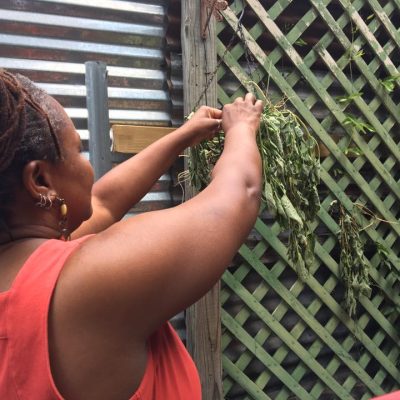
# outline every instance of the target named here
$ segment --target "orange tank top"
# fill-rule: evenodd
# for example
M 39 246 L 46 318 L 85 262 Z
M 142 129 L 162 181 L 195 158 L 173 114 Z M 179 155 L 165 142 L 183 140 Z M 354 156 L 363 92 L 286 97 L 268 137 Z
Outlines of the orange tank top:
M 63 399 L 56 387 L 51 375 L 48 348 L 47 322 L 51 297 L 61 270 L 67 258 L 85 238 L 67 242 L 50 240 L 41 245 L 28 259 L 18 274 L 9 290 L 0 294 L 0 400 L 59 400 Z M 138 389 L 130 400 L 201 400 L 201 388 L 197 369 L 180 339 L 168 322 L 148 339 L 148 359 L 144 375 Z

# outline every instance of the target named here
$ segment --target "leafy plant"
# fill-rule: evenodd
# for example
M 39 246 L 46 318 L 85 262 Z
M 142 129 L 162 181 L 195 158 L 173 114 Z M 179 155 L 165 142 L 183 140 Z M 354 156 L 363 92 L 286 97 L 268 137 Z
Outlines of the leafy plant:
M 377 254 L 379 255 L 380 259 L 380 266 L 385 266 L 394 276 L 398 280 L 400 280 L 400 274 L 398 270 L 394 266 L 390 260 L 388 256 L 389 256 L 389 252 L 388 248 L 381 243 L 377 241 L 375 242 Z M 385 317 L 390 317 L 395 314 L 400 315 L 400 305 L 395 303 L 396 304 L 388 305 L 382 310 Z
M 396 82 L 400 78 L 400 74 L 396 74 L 398 75 L 391 75 L 382 80 L 379 81 L 380 83 L 388 93 L 392 93 L 394 91 Z
M 344 150 L 344 154 L 351 157 L 358 157 L 363 155 L 364 154 L 362 150 L 358 147 L 354 146 L 349 146 Z
M 378 254 L 381 260 L 381 265 L 384 265 L 388 267 L 390 271 L 392 269 L 392 265 L 388 259 L 389 251 L 383 244 L 379 242 L 375 242 L 377 254 Z
M 258 138 L 258 145 L 262 159 L 263 171 L 263 199 L 269 210 L 277 219 L 281 226 L 289 231 L 288 257 L 296 267 L 300 277 L 305 278 L 314 260 L 314 250 L 315 238 L 311 228 L 311 223 L 315 217 L 320 207 L 320 202 L 317 188 L 320 178 L 320 165 L 316 140 L 312 137 L 303 123 L 294 113 L 286 108 L 283 101 L 274 105 L 264 95 L 265 109 L 262 114 Z M 211 171 L 223 149 L 223 137 L 220 136 L 191 149 L 189 163 L 189 178 L 193 186 L 199 191 L 209 183 Z M 259 92 L 262 91 L 256 86 Z
M 334 168 L 332 171 L 332 175 L 336 178 L 340 177 L 344 175 L 344 173 L 343 169 L 339 168 Z
M 360 50 L 352 52 L 351 58 L 354 60 L 358 58 L 361 58 L 364 54 L 365 56 L 365 53 L 363 49 L 360 49 Z
M 395 277 L 399 280 L 400 280 L 400 274 L 399 272 L 394 266 L 390 260 L 388 256 L 389 256 L 389 251 L 386 246 L 385 246 L 381 243 L 377 241 L 378 242 L 375 242 L 377 254 L 379 255 L 380 259 L 380 266 L 385 266 L 390 272 L 394 274 Z
M 356 99 L 362 97 L 363 93 L 364 92 L 355 92 L 357 93 L 352 93 L 346 96 L 340 96 L 335 99 L 340 103 L 340 104 L 347 105 L 349 104 Z
M 368 132 L 366 131 L 372 132 L 376 132 L 374 127 L 358 118 L 352 114 L 346 114 L 345 113 L 346 117 L 343 121 L 343 125 L 349 125 L 356 131 L 364 134 Z
M 296 40 L 294 44 L 298 46 L 306 46 L 308 43 L 301 38 L 297 39 L 299 40 Z
M 340 248 L 341 248 L 339 265 L 340 269 L 340 275 L 345 287 L 344 306 L 350 317 L 354 316 L 356 312 L 357 302 L 361 295 L 370 296 L 371 290 L 368 271 L 369 266 L 364 255 L 364 244 L 361 239 L 360 234 L 361 228 L 352 215 L 346 212 L 343 206 L 337 201 L 331 202 L 331 211 L 336 206 L 338 215 L 340 229 L 339 234 Z

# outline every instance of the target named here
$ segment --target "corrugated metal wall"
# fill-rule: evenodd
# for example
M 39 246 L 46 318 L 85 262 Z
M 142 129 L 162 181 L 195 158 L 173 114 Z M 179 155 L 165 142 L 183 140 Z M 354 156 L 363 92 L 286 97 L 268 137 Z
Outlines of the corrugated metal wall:
M 0 0 L 0 66 L 26 75 L 59 100 L 73 120 L 77 129 L 85 143 L 88 139 L 85 76 L 85 61 L 103 61 L 108 65 L 109 77 L 109 103 L 111 123 L 126 123 L 144 125 L 170 126 L 172 104 L 170 99 L 167 66 L 165 32 L 167 8 L 167 1 L 150 1 L 144 2 L 108 0 L 85 1 L 77 0 Z M 154 189 L 133 211 L 138 212 L 170 206 L 172 201 L 170 193 L 170 175 L 164 175 Z M 123 159 L 120 155 L 116 161 Z

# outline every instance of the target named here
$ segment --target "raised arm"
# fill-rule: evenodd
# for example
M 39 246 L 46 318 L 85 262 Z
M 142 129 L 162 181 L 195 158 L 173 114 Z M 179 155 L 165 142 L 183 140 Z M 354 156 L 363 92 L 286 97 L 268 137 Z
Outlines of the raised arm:
M 85 242 L 70 260 L 63 271 L 55 297 L 55 304 L 67 303 L 74 322 L 90 330 L 96 320 L 96 329 L 110 329 L 111 325 L 114 332 L 120 331 L 121 336 L 146 338 L 160 324 L 201 297 L 219 278 L 252 228 L 259 210 L 261 179 L 261 163 L 256 141 L 256 133 L 263 104 L 248 93 L 245 99 L 237 99 L 233 104 L 225 106 L 223 112 L 223 126 L 226 135 L 224 151 L 214 170 L 212 182 L 205 190 L 188 202 L 174 208 L 145 214 L 120 222 Z
M 203 106 L 194 115 L 189 121 L 168 135 L 154 143 L 133 157 L 114 168 L 95 183 L 92 193 L 93 216 L 80 227 L 71 235 L 75 238 L 88 234 L 102 231 L 121 219 L 129 210 L 135 204 L 148 192 L 156 181 L 173 163 L 185 148 L 196 144 L 215 135 L 220 128 L 222 114 L 221 110 Z

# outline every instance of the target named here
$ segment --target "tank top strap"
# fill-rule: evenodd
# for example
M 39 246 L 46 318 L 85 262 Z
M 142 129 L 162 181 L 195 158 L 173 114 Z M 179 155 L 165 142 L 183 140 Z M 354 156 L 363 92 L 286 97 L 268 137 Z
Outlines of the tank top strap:
M 9 292 L 7 320 L 9 347 L 9 366 L 20 399 L 30 399 L 33 394 L 35 398 L 48 399 L 62 399 L 57 390 L 51 376 L 48 348 L 48 313 L 52 295 L 59 275 L 68 257 L 88 236 L 69 242 L 64 242 L 57 240 L 49 240 L 37 248 L 27 260 L 15 279 Z

